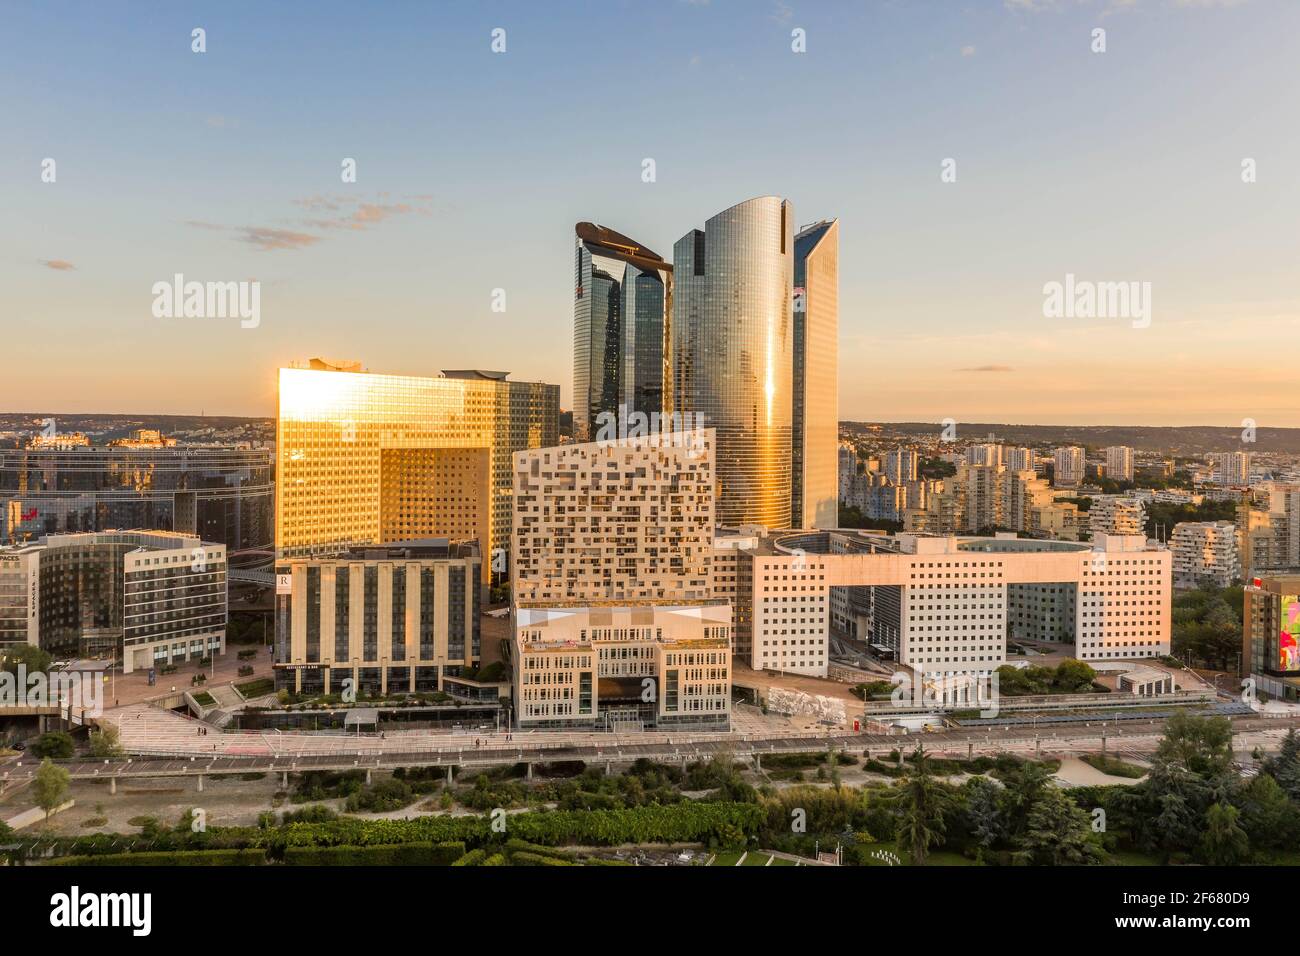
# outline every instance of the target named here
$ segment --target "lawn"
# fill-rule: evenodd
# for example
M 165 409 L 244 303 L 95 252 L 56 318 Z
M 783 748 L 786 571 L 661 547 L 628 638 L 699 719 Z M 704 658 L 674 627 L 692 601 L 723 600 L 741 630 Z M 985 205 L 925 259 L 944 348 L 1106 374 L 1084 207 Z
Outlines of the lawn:
M 1132 779 L 1138 779 L 1147 775 L 1148 771 L 1144 768 L 1115 758 L 1098 754 L 1088 754 L 1079 758 L 1084 762 L 1095 769 L 1110 776 Z
M 748 854 L 743 862 L 742 866 L 766 866 L 771 855 L 764 853 L 755 851 Z
M 799 866 L 800 864 L 794 861 L 780 857 L 773 857 L 771 865 L 774 866 Z
M 881 860 L 870 855 L 879 851 L 893 854 L 902 861 L 901 865 L 909 865 L 910 853 L 899 849 L 896 843 L 871 844 L 860 848 L 866 860 L 866 865 L 877 866 L 900 865 L 888 863 L 888 857 Z M 973 866 L 977 865 L 974 861 L 952 851 L 939 849 L 931 851 L 924 865 L 929 866 Z
M 253 680 L 235 684 L 236 688 L 245 699 L 250 699 L 266 695 L 274 692 L 274 681 L 270 678 L 260 678 Z
M 710 866 L 735 866 L 740 859 L 743 851 L 724 851 L 717 854 Z

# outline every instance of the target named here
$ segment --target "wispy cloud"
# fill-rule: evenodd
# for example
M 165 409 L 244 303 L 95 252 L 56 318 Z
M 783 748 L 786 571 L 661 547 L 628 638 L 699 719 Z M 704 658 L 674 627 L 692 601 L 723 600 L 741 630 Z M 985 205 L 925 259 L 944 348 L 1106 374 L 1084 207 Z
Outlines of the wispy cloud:
M 228 233 L 233 240 L 252 245 L 263 251 L 306 248 L 322 241 L 319 231 L 361 231 L 373 228 L 392 218 L 411 214 L 428 215 L 433 211 L 431 196 L 423 195 L 408 197 L 401 201 L 390 202 L 388 193 L 379 193 L 373 200 L 343 195 L 317 195 L 291 200 L 291 204 L 318 215 L 300 219 L 285 220 L 289 224 L 312 229 L 318 232 L 303 231 L 298 228 L 284 228 L 268 226 L 232 226 L 200 220 L 187 220 L 186 224 L 192 227 Z
M 975 55 L 976 51 L 976 47 L 973 45 L 966 45 L 961 47 L 960 52 L 962 57 L 970 57 Z
M 1015 371 L 1012 367 L 1005 365 L 999 365 L 992 364 L 986 365 L 956 369 L 957 371 L 964 372 L 998 373 Z
M 41 263 L 48 268 L 59 271 L 66 271 L 75 270 L 76 267 L 70 262 L 60 259 L 54 259 L 50 260 L 40 260 Z

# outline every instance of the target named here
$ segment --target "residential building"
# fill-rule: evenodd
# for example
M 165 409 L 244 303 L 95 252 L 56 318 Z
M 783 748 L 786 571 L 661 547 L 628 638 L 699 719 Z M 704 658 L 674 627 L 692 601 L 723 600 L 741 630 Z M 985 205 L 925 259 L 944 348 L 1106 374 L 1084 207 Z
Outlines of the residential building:
M 1058 488 L 1074 488 L 1082 483 L 1085 475 L 1085 450 L 1078 446 L 1058 447 L 1054 453 L 1054 486 Z
M 1106 477 L 1122 482 L 1132 482 L 1134 477 L 1134 459 L 1133 448 L 1126 446 L 1112 446 L 1105 449 L 1105 467 Z
M 1089 530 L 1092 535 L 1139 535 L 1144 534 L 1146 518 L 1144 503 L 1139 499 L 1127 496 L 1109 495 L 1093 496 L 1089 513 Z
M 1208 456 L 1211 466 L 1211 480 L 1214 484 L 1222 486 L 1238 486 L 1250 484 L 1251 456 L 1249 452 L 1228 452 L 1226 453 L 1212 453 Z
M 883 460 L 883 472 L 895 485 L 918 480 L 919 454 L 915 449 L 907 448 L 897 448 L 886 453 Z
M 1240 533 L 1232 522 L 1182 522 L 1174 526 L 1169 545 L 1173 558 L 1173 587 L 1188 589 L 1204 586 L 1226 587 L 1241 579 L 1242 571 L 1238 542 Z

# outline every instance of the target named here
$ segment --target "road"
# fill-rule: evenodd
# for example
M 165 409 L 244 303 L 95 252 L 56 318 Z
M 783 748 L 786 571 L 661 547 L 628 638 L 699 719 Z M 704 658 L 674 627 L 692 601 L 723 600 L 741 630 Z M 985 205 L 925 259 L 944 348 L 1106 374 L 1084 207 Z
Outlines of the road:
M 234 756 L 168 755 L 103 762 L 60 761 L 73 779 L 173 777 L 226 773 L 274 772 L 283 773 L 316 770 L 387 769 L 402 767 L 446 767 L 463 771 L 505 764 L 580 761 L 590 764 L 625 765 L 642 757 L 665 763 L 690 762 L 724 752 L 739 760 L 760 759 L 766 754 L 810 753 L 833 748 L 882 756 L 892 749 L 907 751 L 919 745 L 935 755 L 988 755 L 1000 753 L 1057 755 L 1101 752 L 1104 732 L 1108 751 L 1153 752 L 1163 731 L 1161 720 L 1119 726 L 1068 726 L 1034 736 L 1021 727 L 1005 729 L 956 729 L 942 732 L 889 735 L 850 734 L 769 736 L 738 735 L 637 742 L 629 736 L 588 743 L 531 738 L 524 741 L 507 741 L 504 734 L 482 736 L 482 746 L 465 746 L 472 738 L 446 737 L 447 745 L 434 749 L 392 748 L 393 738 L 358 737 L 351 751 L 300 753 L 278 751 Z M 1300 717 L 1234 717 L 1234 752 L 1248 753 L 1257 746 L 1275 750 L 1288 729 L 1300 727 Z M 27 781 L 39 764 L 28 758 L 0 764 L 0 789 Z

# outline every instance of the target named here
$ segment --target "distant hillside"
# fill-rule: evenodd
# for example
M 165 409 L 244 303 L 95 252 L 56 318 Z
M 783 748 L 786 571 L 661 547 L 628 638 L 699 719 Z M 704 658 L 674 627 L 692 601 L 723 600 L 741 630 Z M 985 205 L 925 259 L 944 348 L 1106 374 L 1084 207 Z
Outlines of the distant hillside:
M 957 436 L 962 439 L 982 438 L 992 433 L 997 441 L 1041 447 L 1058 444 L 1078 444 L 1099 448 L 1111 445 L 1127 445 L 1139 450 L 1169 454 L 1193 456 L 1215 451 L 1242 450 L 1300 455 L 1300 428 L 1261 427 L 1257 429 L 1255 444 L 1242 446 L 1240 428 L 1209 426 L 1164 427 L 1160 426 L 1093 425 L 1085 426 L 1055 425 L 1024 425 L 1000 423 L 957 423 Z M 895 434 L 935 435 L 941 426 L 937 423 L 881 423 L 845 421 L 841 427 L 852 429 L 881 428 Z

